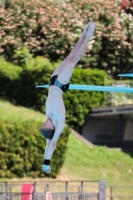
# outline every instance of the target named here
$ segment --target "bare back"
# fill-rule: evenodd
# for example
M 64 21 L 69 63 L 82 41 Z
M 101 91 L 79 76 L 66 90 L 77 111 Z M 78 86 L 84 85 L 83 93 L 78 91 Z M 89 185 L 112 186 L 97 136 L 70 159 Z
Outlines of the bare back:
M 56 86 L 53 86 L 53 85 L 49 87 L 49 91 L 47 100 L 46 101 L 46 117 L 51 119 L 55 127 L 57 124 L 57 123 L 61 122 L 65 122 L 65 116 L 66 112 L 64 104 L 62 97 L 63 93 L 61 89 Z

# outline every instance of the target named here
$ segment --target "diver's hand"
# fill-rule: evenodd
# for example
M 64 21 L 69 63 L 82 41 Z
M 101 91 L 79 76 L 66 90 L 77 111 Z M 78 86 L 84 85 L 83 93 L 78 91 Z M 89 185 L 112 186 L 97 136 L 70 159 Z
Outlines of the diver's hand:
M 51 171 L 51 169 L 49 165 L 44 165 L 43 163 L 42 170 L 43 172 L 50 173 Z

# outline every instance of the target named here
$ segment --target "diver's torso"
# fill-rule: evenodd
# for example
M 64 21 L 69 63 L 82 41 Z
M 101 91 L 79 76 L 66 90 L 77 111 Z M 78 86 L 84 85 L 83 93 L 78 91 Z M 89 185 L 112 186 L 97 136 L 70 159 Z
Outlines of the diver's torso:
M 62 97 L 63 93 L 61 89 L 56 86 L 53 86 L 53 85 L 49 87 L 48 97 L 46 101 L 46 117 L 52 119 L 54 125 L 59 121 L 65 121 L 65 115 L 66 113 L 64 103 Z

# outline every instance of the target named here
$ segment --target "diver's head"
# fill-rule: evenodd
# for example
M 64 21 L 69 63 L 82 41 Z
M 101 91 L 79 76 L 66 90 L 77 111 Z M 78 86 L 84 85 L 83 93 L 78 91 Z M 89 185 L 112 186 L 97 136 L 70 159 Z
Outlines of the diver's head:
M 42 128 L 40 130 L 41 134 L 47 139 L 52 139 L 55 131 L 55 128 L 53 124 L 51 119 L 47 119 L 45 123 L 44 121 Z

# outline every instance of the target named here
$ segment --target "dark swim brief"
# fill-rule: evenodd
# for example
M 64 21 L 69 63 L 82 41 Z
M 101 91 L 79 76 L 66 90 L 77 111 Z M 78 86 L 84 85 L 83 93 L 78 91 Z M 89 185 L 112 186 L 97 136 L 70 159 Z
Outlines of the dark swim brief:
M 58 76 L 56 75 L 54 76 L 52 76 L 50 81 L 50 85 L 49 86 L 53 85 L 58 87 L 64 92 L 66 92 L 67 91 L 69 87 L 69 83 L 65 85 L 61 84 L 57 79 Z

